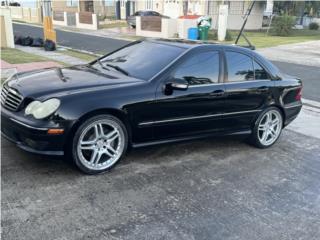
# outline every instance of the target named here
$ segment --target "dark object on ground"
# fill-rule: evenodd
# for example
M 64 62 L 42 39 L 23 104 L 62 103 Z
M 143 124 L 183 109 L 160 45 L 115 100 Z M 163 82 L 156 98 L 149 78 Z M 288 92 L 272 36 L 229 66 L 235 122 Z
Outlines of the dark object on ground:
M 193 41 L 173 40 L 141 40 L 129 44 L 123 48 L 102 57 L 88 64 L 57 69 L 46 69 L 39 72 L 32 72 L 19 76 L 19 81 L 13 79 L 6 82 L 2 87 L 1 130 L 4 135 L 23 149 L 31 152 L 52 155 L 65 155 L 75 163 L 83 172 L 91 174 L 99 173 L 110 169 L 124 156 L 128 147 L 138 147 L 211 136 L 232 135 L 247 135 L 250 139 L 251 143 L 260 148 L 266 148 L 272 146 L 281 134 L 281 130 L 297 117 L 302 107 L 301 97 L 302 85 L 300 80 L 282 73 L 271 63 L 257 53 L 246 48 L 228 45 L 197 43 Z
M 14 43 L 20 45 L 21 45 L 22 39 L 22 37 L 20 36 L 14 36 Z
M 29 36 L 25 37 L 22 37 L 21 41 L 21 45 L 26 46 L 31 46 L 33 42 L 33 38 L 32 38 Z
M 45 52 L 46 51 L 52 51 L 56 50 L 56 46 L 55 42 L 54 42 L 51 40 L 47 40 L 49 39 L 45 40 L 44 45 Z
M 32 45 L 30 46 L 35 47 L 43 47 L 44 43 L 42 38 L 35 38 L 33 41 Z
M 309 29 L 312 30 L 318 30 L 319 28 L 319 24 L 315 22 L 313 22 L 309 24 Z

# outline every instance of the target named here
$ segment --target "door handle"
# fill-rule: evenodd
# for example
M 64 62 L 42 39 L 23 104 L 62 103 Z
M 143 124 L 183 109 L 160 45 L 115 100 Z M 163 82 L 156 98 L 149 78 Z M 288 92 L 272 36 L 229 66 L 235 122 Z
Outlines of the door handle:
M 225 93 L 225 91 L 223 90 L 217 90 L 213 91 L 211 94 L 210 92 L 210 96 L 217 97 L 223 96 Z
M 261 87 L 260 87 L 256 90 L 259 92 L 265 92 L 269 91 L 269 88 L 265 86 Z

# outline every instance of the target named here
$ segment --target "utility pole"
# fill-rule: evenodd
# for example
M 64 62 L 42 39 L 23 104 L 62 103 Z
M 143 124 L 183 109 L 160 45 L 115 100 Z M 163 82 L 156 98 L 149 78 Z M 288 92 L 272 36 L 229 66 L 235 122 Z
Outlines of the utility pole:
M 56 42 L 56 33 L 54 29 L 53 28 L 52 17 L 51 4 L 51 0 L 43 0 L 43 5 L 42 3 L 43 9 L 43 25 L 44 39 L 47 40 L 51 40 L 55 42 Z

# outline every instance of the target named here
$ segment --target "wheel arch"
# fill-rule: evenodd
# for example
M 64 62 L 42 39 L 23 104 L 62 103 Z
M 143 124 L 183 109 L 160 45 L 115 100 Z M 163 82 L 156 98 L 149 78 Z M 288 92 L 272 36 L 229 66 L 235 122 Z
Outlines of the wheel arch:
M 283 122 L 282 126 L 284 129 L 284 125 L 286 121 L 286 114 L 284 108 L 280 105 L 276 104 L 272 104 L 271 106 L 270 104 L 270 107 L 274 107 L 280 110 L 281 115 L 282 113 Z
M 132 130 L 131 126 L 129 122 L 128 115 L 124 112 L 118 109 L 108 108 L 101 108 L 103 109 L 98 109 L 90 111 L 82 115 L 72 126 L 69 132 L 68 131 L 67 140 L 65 146 L 66 150 L 66 152 L 69 146 L 72 142 L 73 137 L 78 128 L 80 127 L 83 122 L 90 118 L 98 115 L 107 114 L 111 115 L 118 118 L 125 126 L 127 130 L 128 136 L 128 144 L 131 145 L 132 134 Z
M 282 116 L 283 120 L 282 118 L 283 122 L 282 127 L 284 128 L 285 126 L 286 116 L 284 108 L 282 106 L 275 104 L 270 104 L 272 105 L 268 105 L 268 107 L 264 109 L 258 114 L 256 116 L 254 120 L 251 125 L 252 127 L 252 128 L 256 125 L 259 118 L 260 114 L 266 110 L 267 109 L 271 107 L 273 107 L 277 108 L 280 112 Z

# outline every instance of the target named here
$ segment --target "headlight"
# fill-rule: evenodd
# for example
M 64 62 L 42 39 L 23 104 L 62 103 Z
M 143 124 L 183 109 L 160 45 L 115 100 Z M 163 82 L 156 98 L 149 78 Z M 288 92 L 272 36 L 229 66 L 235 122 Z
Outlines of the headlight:
M 55 98 L 53 98 L 44 102 L 36 101 L 31 102 L 26 108 L 25 110 L 25 114 L 27 115 L 31 114 L 37 119 L 42 119 L 47 117 L 54 113 L 59 107 L 60 105 L 60 100 Z

